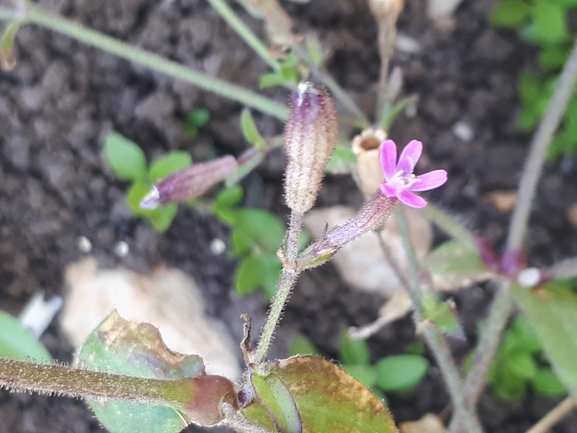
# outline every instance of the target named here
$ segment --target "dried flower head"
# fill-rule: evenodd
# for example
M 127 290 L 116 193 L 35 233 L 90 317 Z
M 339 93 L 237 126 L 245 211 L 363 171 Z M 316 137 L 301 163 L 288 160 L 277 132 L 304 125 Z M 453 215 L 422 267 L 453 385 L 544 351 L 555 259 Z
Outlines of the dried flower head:
M 413 193 L 434 189 L 444 184 L 447 180 L 447 172 L 441 169 L 433 171 L 417 176 L 413 172 L 416 165 L 422 153 L 422 142 L 415 140 L 410 141 L 402 152 L 397 163 L 397 147 L 393 140 L 387 140 L 381 146 L 380 160 L 385 179 L 385 183 L 380 184 L 380 190 L 386 197 L 395 197 L 408 206 L 416 208 L 424 208 L 427 204 L 426 200 Z

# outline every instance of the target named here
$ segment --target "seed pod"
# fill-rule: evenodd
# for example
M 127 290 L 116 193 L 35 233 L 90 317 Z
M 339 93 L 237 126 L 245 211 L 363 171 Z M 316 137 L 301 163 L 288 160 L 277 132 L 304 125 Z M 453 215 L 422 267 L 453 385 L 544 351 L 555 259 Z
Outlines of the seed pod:
M 226 179 L 234 173 L 238 169 L 238 164 L 236 160 L 233 156 L 228 155 L 205 163 L 196 163 L 188 167 L 182 169 L 160 180 L 143 199 L 140 204 L 141 208 L 154 209 L 159 205 L 177 202 L 184 202 L 199 197 L 216 184 Z
M 324 169 L 335 148 L 338 131 L 337 115 L 329 93 L 323 88 L 314 86 L 310 83 L 304 82 L 298 85 L 298 91 L 292 94 L 290 102 L 291 112 L 285 128 L 285 148 L 288 158 L 285 182 L 285 196 L 288 207 L 293 211 L 303 213 L 309 210 L 314 204 L 324 176 Z
M 371 195 L 376 192 L 380 184 L 384 182 L 384 178 L 379 158 L 380 146 L 382 142 L 386 140 L 387 136 L 386 132 L 380 128 L 370 128 L 363 131 L 353 139 L 351 147 L 357 158 L 357 174 L 361 190 L 367 195 Z

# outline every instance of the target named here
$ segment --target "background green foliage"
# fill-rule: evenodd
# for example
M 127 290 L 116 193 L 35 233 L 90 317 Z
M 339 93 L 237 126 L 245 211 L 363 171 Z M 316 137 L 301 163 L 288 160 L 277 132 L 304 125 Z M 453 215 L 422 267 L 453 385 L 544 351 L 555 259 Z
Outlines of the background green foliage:
M 537 125 L 545 111 L 554 89 L 561 69 L 569 56 L 576 34 L 569 26 L 569 17 L 577 7 L 577 0 L 502 0 L 491 13 L 490 20 L 494 26 L 516 29 L 522 39 L 539 47 L 537 62 L 543 72 L 538 74 L 526 73 L 519 78 L 519 93 L 521 108 L 517 120 L 518 128 L 523 131 L 532 131 Z M 554 158 L 564 154 L 573 153 L 577 148 L 577 97 L 575 93 L 564 115 L 563 122 L 549 149 L 549 157 Z

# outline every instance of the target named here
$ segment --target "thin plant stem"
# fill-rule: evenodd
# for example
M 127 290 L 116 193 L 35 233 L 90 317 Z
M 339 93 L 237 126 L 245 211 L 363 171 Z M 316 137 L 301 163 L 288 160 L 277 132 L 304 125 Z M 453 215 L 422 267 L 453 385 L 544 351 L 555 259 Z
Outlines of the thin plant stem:
M 508 237 L 506 243 L 506 251 L 514 252 L 521 249 L 527 226 L 532 203 L 538 181 L 542 171 L 542 167 L 546 156 L 546 152 L 558 127 L 569 101 L 573 94 L 573 90 L 577 81 L 577 43 L 573 49 L 559 77 L 557 86 L 532 141 L 529 154 L 524 167 L 520 181 L 517 202 L 510 224 Z
M 416 322 L 421 323 L 424 337 L 434 356 L 446 382 L 449 393 L 455 409 L 455 417 L 463 421 L 469 433 L 479 433 L 484 431 L 475 413 L 466 403 L 465 384 L 454 361 L 447 343 L 440 329 L 435 325 L 423 319 L 423 308 L 422 303 L 423 295 L 420 289 L 419 269 L 416 254 L 412 245 L 407 221 L 404 213 L 400 207 L 397 211 L 397 219 L 400 233 L 402 237 L 409 264 L 409 271 L 412 282 L 408 283 L 396 261 L 392 267 L 398 276 L 414 305 Z
M 337 100 L 352 114 L 356 117 L 358 126 L 363 129 L 368 128 L 370 123 L 366 116 L 350 96 L 338 83 L 333 77 L 320 70 L 318 66 L 314 63 L 306 51 L 299 45 L 295 43 L 291 47 L 309 69 L 313 77 L 325 85 L 330 90 L 333 97 Z
M 32 391 L 47 394 L 56 394 L 74 397 L 85 397 L 99 399 L 120 399 L 141 402 L 170 405 L 180 410 L 184 409 L 183 403 L 189 400 L 193 396 L 194 388 L 188 380 L 166 380 L 135 377 L 78 369 L 63 365 L 51 364 L 34 364 L 27 362 L 0 358 L 0 387 L 18 391 Z
M 438 226 L 453 238 L 465 245 L 475 249 L 477 248 L 475 235 L 463 225 L 457 221 L 451 216 L 436 206 L 429 203 L 422 211 L 423 215 Z
M 304 218 L 304 214 L 296 211 L 291 212 L 289 227 L 287 234 L 286 247 L 286 260 L 293 270 L 296 265 L 296 261 L 298 254 L 299 240 L 302 229 Z
M 468 433 L 482 433 L 483 429 L 474 411 L 466 405 L 466 395 L 463 380 L 455 363 L 445 338 L 437 326 L 424 321 L 422 328 L 425 339 L 437 361 L 439 367 L 445 380 L 453 404 L 455 409 L 455 416 L 462 420 L 466 428 Z
M 465 385 L 467 393 L 467 402 L 472 407 L 476 404 L 484 386 L 487 373 L 498 347 L 499 342 L 499 338 L 488 338 L 485 336 L 500 336 L 506 326 L 511 311 L 512 303 L 509 294 L 509 281 L 504 279 L 499 283 L 497 292 L 487 320 L 487 324 L 480 342 L 476 351 L 476 355 L 469 373 L 466 379 Z
M 520 252 L 526 231 L 532 201 L 535 193 L 537 182 L 540 176 L 548 147 L 565 111 L 577 79 L 577 45 L 575 45 L 561 73 L 556 89 L 531 143 L 530 151 L 520 180 L 517 204 L 512 217 L 506 242 L 505 254 L 510 253 L 516 254 Z M 484 386 L 485 380 L 490 364 L 498 345 L 500 336 L 504 329 L 511 313 L 512 303 L 509 292 L 509 284 L 502 282 L 499 287 L 489 314 L 488 324 L 479 344 L 473 366 L 466 380 L 469 407 L 475 406 Z M 459 423 L 456 419 L 449 431 L 454 432 L 459 429 Z
M 97 48 L 169 76 L 186 82 L 224 97 L 232 99 L 265 113 L 283 120 L 287 119 L 289 111 L 288 107 L 242 87 L 194 70 L 164 58 L 158 55 L 136 47 L 53 14 L 46 12 L 32 4 L 28 4 L 28 9 L 24 22 L 37 24 L 50 29 Z
M 543 417 L 539 422 L 529 429 L 526 433 L 546 433 L 550 431 L 550 429 L 571 413 L 575 408 L 575 401 L 570 397 L 568 397 L 560 403 Z
M 221 16 L 227 23 L 253 50 L 257 55 L 275 71 L 280 71 L 280 66 L 277 61 L 271 57 L 270 53 L 267 47 L 238 16 L 230 6 L 223 0 L 207 0 L 211 5 Z
M 283 268 L 277 286 L 277 291 L 267 314 L 266 320 L 261 332 L 257 347 L 251 356 L 251 362 L 255 364 L 260 364 L 265 361 L 267 353 L 273 338 L 277 326 L 280 320 L 286 304 L 289 298 L 293 288 L 300 274 L 300 271 L 288 270 Z
M 423 295 L 420 289 L 420 282 L 418 260 L 411 240 L 409 228 L 405 213 L 402 207 L 399 207 L 396 212 L 396 216 L 399 229 L 402 239 L 409 267 L 410 284 L 408 285 L 409 295 L 418 311 L 422 311 L 422 307 Z

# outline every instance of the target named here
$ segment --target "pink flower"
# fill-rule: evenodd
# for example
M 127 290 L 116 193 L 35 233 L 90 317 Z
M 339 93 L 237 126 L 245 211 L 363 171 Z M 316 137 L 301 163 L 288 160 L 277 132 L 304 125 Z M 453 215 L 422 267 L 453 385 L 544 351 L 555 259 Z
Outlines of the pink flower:
M 432 171 L 418 176 L 412 173 L 422 153 L 422 142 L 415 140 L 410 141 L 402 152 L 397 162 L 397 147 L 393 140 L 388 140 L 382 143 L 380 150 L 380 160 L 385 179 L 385 183 L 380 184 L 380 190 L 386 197 L 396 197 L 403 203 L 408 206 L 415 208 L 422 208 L 427 205 L 427 201 L 412 192 L 426 191 L 436 188 L 444 184 L 447 180 L 447 172 L 441 169 Z

